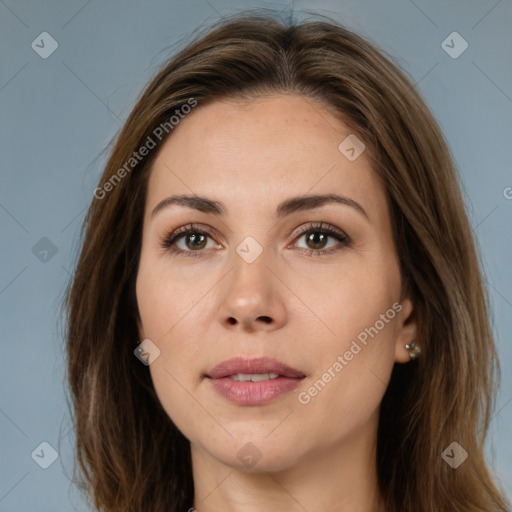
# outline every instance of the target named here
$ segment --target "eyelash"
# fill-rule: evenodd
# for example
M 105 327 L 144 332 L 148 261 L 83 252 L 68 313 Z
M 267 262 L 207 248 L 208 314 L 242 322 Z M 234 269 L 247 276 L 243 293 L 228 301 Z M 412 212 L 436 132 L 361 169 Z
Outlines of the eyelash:
M 177 229 L 173 232 L 165 236 L 160 240 L 159 245 L 164 251 L 189 257 L 201 257 L 201 253 L 205 250 L 197 250 L 197 251 L 177 249 L 175 245 L 177 241 L 190 233 L 204 235 L 208 236 L 213 239 L 213 231 L 208 228 L 194 224 L 188 224 Z M 327 235 L 338 240 L 343 247 L 351 247 L 352 240 L 340 230 L 322 222 L 317 222 L 302 226 L 296 236 L 297 240 L 305 234 L 318 233 Z M 335 253 L 342 249 L 307 249 L 299 248 L 299 250 L 312 256 L 330 254 Z

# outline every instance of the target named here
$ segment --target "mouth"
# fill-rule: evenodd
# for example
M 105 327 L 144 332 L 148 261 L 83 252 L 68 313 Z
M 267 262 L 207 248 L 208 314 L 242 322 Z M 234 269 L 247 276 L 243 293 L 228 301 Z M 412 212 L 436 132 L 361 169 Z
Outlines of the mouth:
M 265 357 L 249 359 L 238 357 L 224 361 L 213 368 L 204 376 L 213 379 L 218 379 L 228 377 L 234 377 L 238 380 L 249 381 L 254 377 L 258 380 L 264 380 L 273 379 L 281 377 L 301 379 L 305 377 L 304 373 L 285 364 L 274 359 Z
M 280 375 L 276 373 L 260 373 L 250 374 L 239 373 L 228 376 L 233 380 L 241 382 L 251 381 L 252 382 L 258 382 L 262 381 L 275 379 L 280 377 Z
M 263 405 L 295 389 L 305 377 L 304 373 L 283 363 L 271 358 L 246 359 L 238 357 L 223 362 L 211 369 L 204 377 L 210 381 L 214 390 L 229 401 L 242 405 Z

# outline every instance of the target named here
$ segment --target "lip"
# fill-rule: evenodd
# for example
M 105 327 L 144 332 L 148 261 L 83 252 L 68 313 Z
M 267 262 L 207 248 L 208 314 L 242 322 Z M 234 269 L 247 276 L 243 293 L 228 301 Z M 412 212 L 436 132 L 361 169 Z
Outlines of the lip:
M 305 376 L 302 372 L 274 359 L 265 357 L 249 359 L 237 357 L 225 361 L 212 368 L 205 376 L 212 385 L 214 390 L 225 398 L 240 405 L 263 405 L 291 391 L 297 387 Z M 247 381 L 234 381 L 231 376 L 239 373 L 246 374 L 257 374 L 274 373 L 279 374 L 277 378 L 257 382 Z
M 276 373 L 283 377 L 294 378 L 302 378 L 305 376 L 302 372 L 274 359 L 266 357 L 248 359 L 240 357 L 237 357 L 224 361 L 213 368 L 205 376 L 214 379 L 218 379 L 230 376 L 239 373 L 251 374 L 264 373 Z

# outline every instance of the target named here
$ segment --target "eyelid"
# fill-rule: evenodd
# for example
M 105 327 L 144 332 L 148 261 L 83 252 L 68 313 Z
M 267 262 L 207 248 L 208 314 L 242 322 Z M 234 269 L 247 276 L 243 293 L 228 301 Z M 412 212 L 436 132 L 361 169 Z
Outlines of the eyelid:
M 350 240 L 347 234 L 340 229 L 328 223 L 320 221 L 313 222 L 307 223 L 299 227 L 293 234 L 294 238 L 311 231 L 320 231 L 325 232 L 330 235 L 336 235 L 345 240 Z
M 191 232 L 208 235 L 213 239 L 214 237 L 214 230 L 208 226 L 200 224 L 194 223 L 189 223 L 168 232 L 167 231 L 159 241 L 159 245 L 165 250 L 170 250 L 176 241 L 184 235 L 188 234 L 188 232 Z

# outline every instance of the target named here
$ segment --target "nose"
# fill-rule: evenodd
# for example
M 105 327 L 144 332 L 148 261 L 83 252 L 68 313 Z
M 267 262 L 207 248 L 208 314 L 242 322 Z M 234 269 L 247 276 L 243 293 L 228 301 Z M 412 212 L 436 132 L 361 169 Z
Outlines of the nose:
M 238 254 L 234 254 L 234 268 L 222 282 L 219 296 L 218 319 L 224 328 L 251 333 L 261 331 L 272 331 L 280 328 L 286 323 L 287 313 L 282 293 L 284 287 L 270 267 L 264 251 L 254 262 L 249 263 L 243 260 Z

